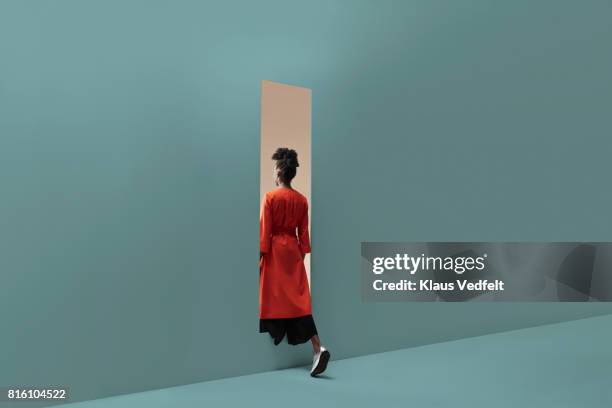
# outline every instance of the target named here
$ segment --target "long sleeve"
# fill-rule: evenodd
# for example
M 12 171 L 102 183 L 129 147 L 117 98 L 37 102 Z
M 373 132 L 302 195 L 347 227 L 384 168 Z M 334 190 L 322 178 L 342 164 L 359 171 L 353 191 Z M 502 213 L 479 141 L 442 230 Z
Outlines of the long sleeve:
M 260 252 L 264 253 L 268 253 L 270 251 L 272 228 L 272 217 L 270 204 L 267 194 L 264 198 L 262 205 L 260 219 Z
M 309 232 L 308 206 L 307 204 L 304 213 L 298 225 L 298 231 L 299 245 L 302 253 L 310 253 L 311 251 Z

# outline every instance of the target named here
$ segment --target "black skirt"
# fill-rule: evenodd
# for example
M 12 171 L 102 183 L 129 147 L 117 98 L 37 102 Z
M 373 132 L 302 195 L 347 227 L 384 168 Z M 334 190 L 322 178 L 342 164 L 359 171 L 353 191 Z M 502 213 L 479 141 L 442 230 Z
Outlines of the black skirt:
M 262 333 L 268 332 L 274 340 L 274 344 L 277 345 L 281 343 L 286 333 L 288 343 L 292 345 L 302 344 L 310 340 L 315 335 L 317 335 L 317 330 L 312 315 L 302 316 L 303 317 L 289 318 L 265 319 L 260 319 L 260 327 L 259 332 Z

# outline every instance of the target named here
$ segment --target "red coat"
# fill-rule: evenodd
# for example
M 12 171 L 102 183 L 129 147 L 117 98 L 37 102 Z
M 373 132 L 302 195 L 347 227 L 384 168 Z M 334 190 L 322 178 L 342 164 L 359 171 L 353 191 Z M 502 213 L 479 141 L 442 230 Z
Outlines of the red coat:
M 304 196 L 295 190 L 288 188 L 278 188 L 266 194 L 262 206 L 260 222 L 260 250 L 263 255 L 260 261 L 260 319 L 301 317 L 312 314 L 309 286 L 303 259 L 303 254 L 311 252 L 308 228 L 308 201 Z

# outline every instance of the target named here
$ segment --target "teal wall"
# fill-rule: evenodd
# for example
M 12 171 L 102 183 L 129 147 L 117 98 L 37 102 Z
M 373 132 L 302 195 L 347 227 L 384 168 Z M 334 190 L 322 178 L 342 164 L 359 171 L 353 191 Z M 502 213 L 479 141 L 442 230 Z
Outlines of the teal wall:
M 359 282 L 360 241 L 512 240 L 611 240 L 612 190 L 608 188 L 611 162 L 612 55 L 610 51 L 612 4 L 601 1 L 306 1 L 8 1 L 0 2 L 0 276 L 0 385 L 63 384 L 71 386 L 74 399 L 87 399 L 274 369 L 307 362 L 309 348 L 273 347 L 266 336 L 257 334 L 259 89 L 262 78 L 309 87 L 313 90 L 313 294 L 316 318 L 323 339 L 338 358 L 612 312 L 612 304 L 439 304 L 433 303 L 361 304 Z

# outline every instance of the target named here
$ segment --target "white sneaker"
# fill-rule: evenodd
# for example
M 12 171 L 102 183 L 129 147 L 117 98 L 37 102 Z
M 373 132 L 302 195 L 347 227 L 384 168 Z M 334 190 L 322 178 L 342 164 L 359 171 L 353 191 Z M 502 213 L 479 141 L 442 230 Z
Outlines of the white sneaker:
M 320 352 L 315 354 L 313 358 L 313 363 L 310 375 L 314 377 L 324 372 L 331 357 L 330 352 L 321 346 Z

